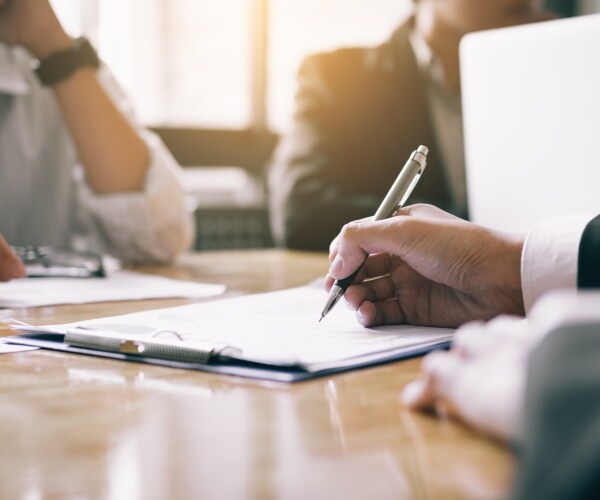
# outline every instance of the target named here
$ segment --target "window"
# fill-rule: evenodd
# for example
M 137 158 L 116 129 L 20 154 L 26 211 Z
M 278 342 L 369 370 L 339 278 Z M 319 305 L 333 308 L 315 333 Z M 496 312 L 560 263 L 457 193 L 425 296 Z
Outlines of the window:
M 203 167 L 186 169 L 184 185 L 200 206 L 197 212 L 198 248 L 258 247 L 271 245 L 263 177 L 265 166 L 279 134 L 289 125 L 294 104 L 297 70 L 302 60 L 311 53 L 333 50 L 343 46 L 367 46 L 384 42 L 411 8 L 412 0 L 51 0 L 66 28 L 73 35 L 84 33 L 90 37 L 130 97 L 143 123 L 154 127 L 182 165 Z M 587 12 L 600 8 L 600 0 L 581 0 L 578 5 Z M 546 0 L 570 12 L 574 10 L 575 0 Z
M 293 99 L 296 88 L 296 75 L 298 67 L 306 56 L 312 53 L 332 50 L 344 46 L 368 46 L 380 43 L 387 39 L 411 6 L 409 0 L 270 0 L 269 44 L 268 61 L 269 65 L 268 96 L 267 100 L 269 124 L 272 129 L 278 131 L 285 129 L 290 120 L 293 109 Z
M 275 132 L 284 131 L 291 118 L 298 66 L 307 54 L 349 45 L 371 45 L 384 41 L 411 7 L 412 0 L 51 0 L 59 16 L 71 34 L 85 33 L 94 40 L 102 58 L 107 61 L 132 99 L 143 122 L 152 126 L 204 129 L 268 129 Z M 588 13 L 600 11 L 600 0 L 546 0 L 547 4 L 565 14 L 577 11 Z
M 371 45 L 385 40 L 410 6 L 410 0 L 82 0 L 52 0 L 57 12 L 71 33 L 77 35 L 84 32 L 93 39 L 102 57 L 109 65 L 132 99 L 142 121 L 151 126 L 221 129 L 267 128 L 277 132 L 285 128 L 291 115 L 298 65 L 310 53 L 350 45 Z

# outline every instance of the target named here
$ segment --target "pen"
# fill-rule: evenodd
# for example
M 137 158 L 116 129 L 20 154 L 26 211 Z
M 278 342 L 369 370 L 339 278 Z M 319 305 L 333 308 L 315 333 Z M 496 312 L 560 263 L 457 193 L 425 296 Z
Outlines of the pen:
M 243 355 L 241 350 L 220 342 L 187 342 L 179 340 L 167 340 L 145 337 L 132 338 L 127 335 L 112 331 L 107 331 L 91 326 L 78 326 L 67 331 L 64 336 L 64 343 L 76 347 L 132 355 L 175 361 L 205 363 L 219 359 L 229 359 Z
M 428 147 L 420 145 L 411 155 L 401 171 L 379 207 L 372 220 L 377 221 L 389 218 L 400 208 L 404 205 L 420 178 L 426 166 L 426 157 L 428 153 Z M 330 312 L 344 294 L 346 290 L 353 282 L 368 257 L 368 255 L 355 272 L 343 279 L 335 281 L 332 287 L 320 317 L 319 322 Z

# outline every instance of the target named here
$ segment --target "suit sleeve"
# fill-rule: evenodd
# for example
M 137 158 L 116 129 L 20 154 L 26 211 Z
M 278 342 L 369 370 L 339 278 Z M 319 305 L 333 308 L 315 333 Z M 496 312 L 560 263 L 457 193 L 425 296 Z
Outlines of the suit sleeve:
M 340 155 L 343 148 L 335 123 L 335 95 L 324 74 L 320 56 L 314 56 L 307 59 L 302 65 L 299 72 L 295 112 L 291 130 L 283 137 L 275 151 L 270 167 L 268 179 L 272 231 L 277 245 L 308 250 L 326 250 L 345 223 L 371 215 L 377 207 L 378 201 L 375 196 L 347 193 L 340 179 L 349 174 Z
M 600 322 L 559 327 L 551 332 L 531 354 L 525 398 L 522 434 L 523 442 L 519 452 L 519 466 L 513 497 L 519 500 L 537 500 L 600 498 L 600 379 Z
M 590 221 L 584 229 L 579 248 L 578 263 L 578 288 L 584 289 L 595 288 L 600 288 L 600 215 Z

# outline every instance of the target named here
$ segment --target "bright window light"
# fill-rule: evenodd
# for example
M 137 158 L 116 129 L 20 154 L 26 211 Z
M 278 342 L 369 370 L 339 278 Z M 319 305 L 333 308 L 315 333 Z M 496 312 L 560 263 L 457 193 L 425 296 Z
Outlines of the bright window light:
M 345 46 L 371 46 L 385 41 L 410 8 L 411 0 L 268 0 L 269 22 L 265 27 L 268 37 L 266 86 L 257 92 L 253 71 L 257 69 L 259 57 L 253 47 L 252 33 L 256 37 L 257 25 L 262 20 L 251 13 L 263 0 L 51 0 L 57 13 L 71 35 L 85 34 L 90 37 L 130 97 L 141 120 L 146 125 L 206 128 L 245 129 L 256 123 L 257 96 L 264 95 L 267 109 L 267 126 L 278 133 L 284 130 L 290 122 L 299 64 L 308 54 Z
M 270 9 L 270 32 L 268 106 L 269 125 L 273 130 L 282 131 L 289 124 L 293 110 L 293 100 L 296 89 L 296 74 L 301 61 L 309 54 L 323 51 L 327 51 L 346 46 L 370 46 L 378 44 L 388 39 L 394 29 L 410 10 L 411 0 L 271 0 Z

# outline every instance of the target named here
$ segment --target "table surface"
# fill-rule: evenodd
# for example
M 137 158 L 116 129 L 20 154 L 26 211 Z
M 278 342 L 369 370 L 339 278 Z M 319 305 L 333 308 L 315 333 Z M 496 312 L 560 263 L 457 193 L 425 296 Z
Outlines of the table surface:
M 398 397 L 403 386 L 418 375 L 418 358 L 290 385 L 284 385 L 106 359 L 40 350 L 0 355 L 0 498 L 108 498 L 297 499 L 334 498 L 355 499 L 420 498 L 504 498 L 513 473 L 513 460 L 506 449 L 449 420 L 406 411 Z M 181 279 L 227 284 L 229 296 L 281 289 L 302 285 L 324 274 L 328 264 L 325 255 L 277 250 L 205 252 L 183 257 L 175 267 L 140 269 Z M 12 317 L 35 324 L 61 323 L 189 303 L 181 299 L 175 299 L 1 310 L 0 319 Z

